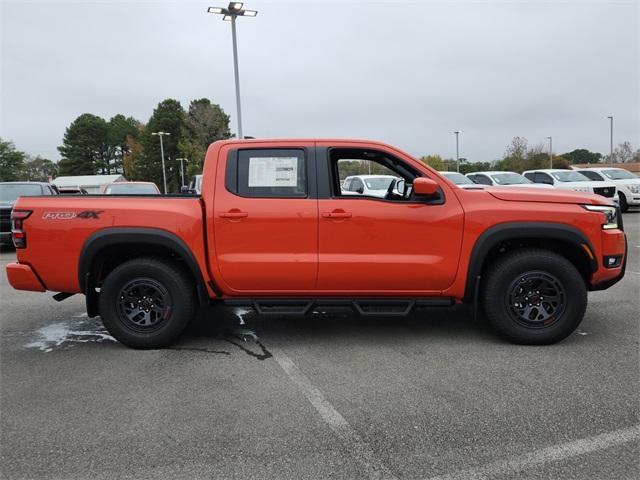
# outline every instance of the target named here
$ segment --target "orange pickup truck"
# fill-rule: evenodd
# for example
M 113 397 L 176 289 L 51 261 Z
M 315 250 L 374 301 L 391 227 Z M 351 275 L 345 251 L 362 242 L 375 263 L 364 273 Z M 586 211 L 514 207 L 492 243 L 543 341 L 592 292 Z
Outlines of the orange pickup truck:
M 461 189 L 437 172 L 398 149 L 379 142 L 311 139 L 307 140 L 229 140 L 213 143 L 206 154 L 201 195 L 167 196 L 90 195 L 79 197 L 21 197 L 14 205 L 12 234 L 18 261 L 7 266 L 8 278 L 14 289 L 61 292 L 53 296 L 59 301 L 75 293 L 85 294 L 88 316 L 100 315 L 108 331 L 121 342 L 135 348 L 156 348 L 175 342 L 200 306 L 216 302 L 253 307 L 259 314 L 300 315 L 325 306 L 345 306 L 362 315 L 403 316 L 420 307 L 446 307 L 465 302 L 474 314 L 481 310 L 498 333 L 516 343 L 549 344 L 565 338 L 580 324 L 587 306 L 587 291 L 606 289 L 624 277 L 627 249 L 620 213 L 611 199 L 569 191 L 484 187 Z M 343 180 L 356 174 L 364 180 L 379 174 L 368 190 L 378 188 L 376 196 L 343 190 Z

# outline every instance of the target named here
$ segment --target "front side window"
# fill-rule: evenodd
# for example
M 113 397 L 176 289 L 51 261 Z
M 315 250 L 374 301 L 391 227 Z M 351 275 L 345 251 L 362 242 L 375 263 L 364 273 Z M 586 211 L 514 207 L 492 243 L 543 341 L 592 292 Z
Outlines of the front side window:
M 308 196 L 307 183 L 307 169 L 305 153 L 303 149 L 248 149 L 237 151 L 236 155 L 231 155 L 228 160 L 226 185 L 228 190 L 241 196 L 247 197 L 282 198 L 304 198 Z
M 398 201 L 411 199 L 411 185 L 417 174 L 401 161 L 382 152 L 377 151 L 348 148 L 337 148 L 330 151 L 330 162 L 333 179 L 333 196 L 345 196 L 349 198 L 364 197 Z M 339 188 L 346 178 L 352 178 L 348 190 Z M 403 192 L 397 191 L 399 187 Z

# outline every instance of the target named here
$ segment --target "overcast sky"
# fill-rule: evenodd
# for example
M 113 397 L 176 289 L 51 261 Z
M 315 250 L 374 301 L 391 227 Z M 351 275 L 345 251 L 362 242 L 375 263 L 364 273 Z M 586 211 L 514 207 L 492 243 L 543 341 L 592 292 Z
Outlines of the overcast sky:
M 513 136 L 525 136 L 533 146 L 551 135 L 556 153 L 582 148 L 608 153 L 609 143 L 608 115 L 615 115 L 615 144 L 627 139 L 640 148 L 639 1 L 603 2 L 486 2 L 306 2 L 251 1 L 245 7 L 259 10 L 258 17 L 238 20 L 239 59 L 245 135 L 260 137 L 356 137 L 387 141 L 415 155 L 437 153 L 449 158 L 455 156 L 454 130 L 462 130 L 459 155 L 475 162 L 499 159 Z M 236 127 L 230 24 L 205 11 L 207 6 L 226 6 L 224 1 L 75 1 L 1 1 L 2 55 L 0 137 L 13 141 L 19 149 L 56 160 L 66 126 L 82 113 L 89 112 L 107 119 L 120 112 L 146 122 L 159 101 L 176 97 L 186 109 L 191 99 L 209 97 L 231 115 L 232 132 Z

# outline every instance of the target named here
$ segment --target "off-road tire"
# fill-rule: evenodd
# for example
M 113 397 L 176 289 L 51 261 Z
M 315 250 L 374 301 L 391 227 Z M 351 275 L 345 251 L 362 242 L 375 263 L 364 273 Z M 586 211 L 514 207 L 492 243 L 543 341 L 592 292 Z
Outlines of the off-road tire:
M 535 248 L 527 248 L 506 253 L 489 266 L 483 277 L 481 287 L 481 303 L 490 325 L 501 335 L 514 343 L 536 345 L 552 344 L 564 339 L 576 329 L 582 320 L 587 306 L 587 291 L 584 279 L 576 267 L 564 257 L 551 251 Z M 524 288 L 525 293 L 513 293 L 523 291 L 522 285 L 532 285 L 525 282 L 525 278 L 536 279 L 548 279 L 551 291 L 554 286 L 563 294 L 556 297 L 549 296 L 543 300 L 534 292 L 533 301 L 533 308 L 529 302 L 520 310 L 514 306 L 522 306 L 516 299 L 524 300 L 528 287 Z M 530 310 L 533 320 L 528 316 L 519 316 L 518 311 L 522 312 L 526 307 Z M 551 298 L 561 298 L 554 310 L 553 303 L 546 303 Z M 541 313 L 540 318 L 546 315 L 550 315 L 548 319 L 541 322 L 535 312 Z
M 161 348 L 172 344 L 178 339 L 197 311 L 193 280 L 180 265 L 167 259 L 152 257 L 142 257 L 127 261 L 118 266 L 107 276 L 102 285 L 99 298 L 99 310 L 104 326 L 113 337 L 127 346 L 140 349 Z M 139 311 L 143 318 L 145 314 L 144 308 L 148 308 L 156 320 L 156 325 L 138 325 L 129 318 Z M 138 302 L 146 302 L 134 308 L 130 308 L 135 302 L 127 301 L 146 291 L 151 293 L 150 297 L 139 298 Z M 153 296 L 154 288 L 158 293 Z

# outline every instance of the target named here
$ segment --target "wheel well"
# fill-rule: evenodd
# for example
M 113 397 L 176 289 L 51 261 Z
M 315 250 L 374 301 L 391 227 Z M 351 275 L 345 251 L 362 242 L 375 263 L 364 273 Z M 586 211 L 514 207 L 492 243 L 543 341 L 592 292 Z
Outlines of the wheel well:
M 88 276 L 88 297 L 93 297 L 92 304 L 97 298 L 96 288 L 100 288 L 108 275 L 117 267 L 125 262 L 136 258 L 153 256 L 157 258 L 164 259 L 177 265 L 185 271 L 193 281 L 193 286 L 200 304 L 206 304 L 208 297 L 202 279 L 185 258 L 177 251 L 168 246 L 142 242 L 128 242 L 104 246 L 93 255 L 87 272 Z M 97 315 L 95 308 L 87 308 Z
M 162 258 L 183 266 L 186 271 L 190 271 L 181 257 L 173 249 L 159 245 L 151 245 L 142 243 L 134 244 L 128 244 L 115 245 L 104 247 L 95 254 L 89 271 L 93 286 L 99 288 L 106 277 L 118 266 L 126 261 L 144 256 L 150 256 Z
M 577 269 L 588 287 L 592 270 L 590 259 L 586 251 L 579 246 L 569 241 L 565 241 L 557 239 L 523 238 L 501 241 L 491 248 L 483 261 L 481 266 L 480 275 L 483 276 L 489 266 L 493 263 L 502 255 L 516 249 L 528 247 L 534 247 L 554 252 L 568 259 Z

